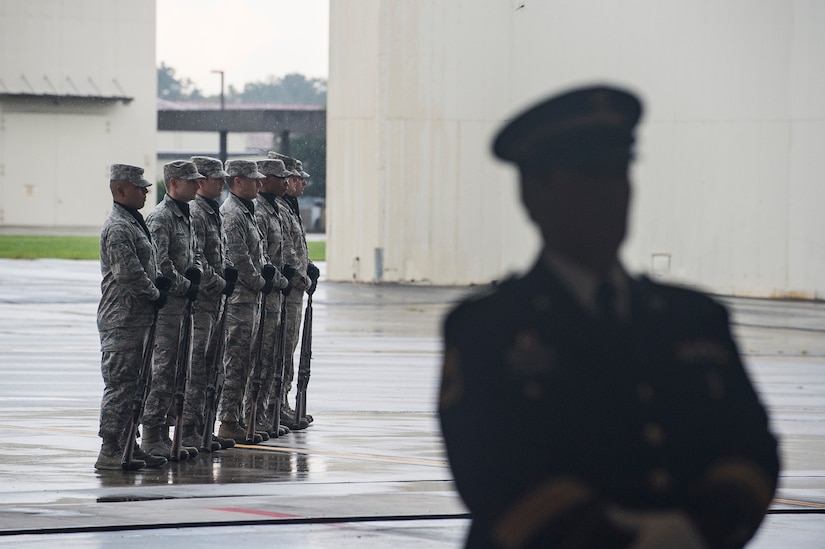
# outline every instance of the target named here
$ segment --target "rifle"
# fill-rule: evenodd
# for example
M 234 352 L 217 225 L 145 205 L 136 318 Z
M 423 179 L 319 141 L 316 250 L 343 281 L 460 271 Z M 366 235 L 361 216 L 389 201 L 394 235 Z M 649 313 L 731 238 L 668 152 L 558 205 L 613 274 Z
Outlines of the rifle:
M 191 363 L 192 315 L 192 308 L 193 298 L 187 298 L 184 305 L 176 363 L 176 376 L 174 402 L 175 416 L 175 428 L 170 453 L 170 459 L 174 461 L 180 460 L 182 441 L 182 431 L 184 402 L 186 382 Z M 199 285 L 202 275 L 201 271 L 195 268 L 188 268 L 185 273 L 185 277 L 194 285 Z
M 217 410 L 225 379 L 225 375 L 222 362 L 225 344 L 226 330 L 226 311 L 228 298 L 232 292 L 230 292 L 221 296 L 221 302 L 219 306 L 219 319 L 217 323 L 217 329 L 212 333 L 206 355 L 212 357 L 209 379 L 206 389 L 206 400 L 204 412 L 204 422 L 201 445 L 201 449 L 205 451 L 211 447 Z M 237 270 L 227 268 L 224 273 L 225 279 L 233 285 L 237 279 Z
M 273 420 L 271 431 L 271 436 L 276 437 L 280 436 L 279 432 L 281 427 L 280 415 L 283 398 L 283 381 L 285 370 L 285 362 L 286 344 L 285 340 L 287 319 L 286 296 L 282 295 L 281 298 L 280 317 L 281 321 L 278 330 L 278 344 L 276 352 L 275 380 L 273 392 L 274 400 L 272 416 Z
M 145 401 L 149 391 L 151 378 L 153 352 L 159 307 L 153 307 L 153 319 L 143 351 L 138 380 L 138 386 L 133 397 L 131 417 L 126 441 L 121 462 L 123 471 L 135 470 L 133 463 L 133 454 L 136 441 L 137 427 L 140 421 Z M 155 281 L 155 285 L 160 291 L 162 295 L 171 288 L 171 280 L 164 276 L 158 276 Z
M 299 429 L 301 425 L 301 418 L 306 417 L 306 391 L 310 375 L 310 365 L 312 353 L 312 328 L 313 316 L 312 299 L 317 283 L 317 277 L 308 290 L 308 298 L 304 316 L 300 359 L 297 380 L 297 388 L 295 412 L 295 424 L 294 429 Z
M 251 403 L 247 426 L 246 443 L 252 445 L 255 441 L 255 430 L 257 419 L 257 413 L 258 399 L 260 395 L 261 381 L 261 371 L 263 359 L 263 336 L 266 318 L 266 305 L 267 297 L 269 292 L 264 292 L 262 296 L 258 330 L 256 340 L 255 355 L 253 359 L 254 364 L 250 381 L 251 389 Z M 273 279 L 276 272 L 274 266 L 267 264 L 262 270 L 262 276 L 268 284 Z
M 212 335 L 209 345 L 207 354 L 213 358 L 210 369 L 210 374 L 206 391 L 206 397 L 204 423 L 201 445 L 201 449 L 209 449 L 211 445 L 218 404 L 225 380 L 222 361 L 225 344 L 226 318 L 226 298 L 221 299 L 220 317 L 217 324 L 217 330 Z

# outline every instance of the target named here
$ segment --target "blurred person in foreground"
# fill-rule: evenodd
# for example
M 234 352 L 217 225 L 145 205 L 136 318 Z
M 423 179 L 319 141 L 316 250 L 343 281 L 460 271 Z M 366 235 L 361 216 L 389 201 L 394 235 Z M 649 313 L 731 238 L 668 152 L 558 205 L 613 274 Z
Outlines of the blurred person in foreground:
M 630 194 L 629 166 L 633 156 L 634 134 L 643 106 L 631 92 L 597 85 L 555 95 L 518 115 L 498 133 L 493 146 L 494 155 L 519 167 L 522 203 L 540 231 L 544 247 L 531 270 L 461 304 L 448 315 L 444 325 L 445 351 L 439 409 L 442 431 L 459 492 L 473 515 L 467 547 L 593 547 L 670 548 L 741 547 L 754 535 L 775 493 L 779 467 L 776 440 L 769 430 L 768 417 L 745 372 L 724 307 L 701 293 L 628 275 L 617 256 L 625 235 Z M 500 447 L 501 433 L 507 433 L 507 448 Z

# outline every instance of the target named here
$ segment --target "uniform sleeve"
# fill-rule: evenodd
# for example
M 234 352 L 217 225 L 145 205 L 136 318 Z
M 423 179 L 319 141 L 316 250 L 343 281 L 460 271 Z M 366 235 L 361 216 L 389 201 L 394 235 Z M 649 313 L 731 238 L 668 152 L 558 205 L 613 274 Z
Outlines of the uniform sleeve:
M 160 293 L 153 283 L 157 273 L 147 273 L 141 264 L 135 244 L 131 235 L 125 229 L 117 227 L 107 232 L 103 239 L 106 241 L 109 264 L 112 274 L 118 285 L 134 297 L 142 297 L 150 301 L 154 301 L 159 297 Z
M 170 225 L 162 214 L 154 212 L 147 217 L 146 222 L 157 248 L 158 265 L 161 273 L 172 281 L 171 287 L 169 291 L 170 295 L 177 296 L 184 296 L 189 288 L 190 284 L 189 280 L 177 269 L 169 254 L 170 236 Z
M 776 490 L 779 468 L 777 441 L 770 431 L 767 414 L 749 379 L 730 331 L 727 312 L 720 304 L 715 306 L 707 324 L 710 333 L 718 334 L 719 349 L 686 349 L 682 352 L 707 355 L 721 364 L 712 370 L 714 384 L 718 389 L 723 404 L 717 414 L 720 433 L 716 450 L 716 458 L 702 471 L 690 496 L 688 511 L 712 547 L 739 547 L 745 544 L 755 533 L 766 513 Z
M 210 263 L 205 252 L 205 248 L 208 242 L 208 238 L 207 227 L 203 215 L 192 215 L 192 228 L 195 238 L 196 248 L 200 261 L 201 269 L 203 274 L 200 286 L 201 290 L 207 293 L 218 294 L 226 287 L 226 282 Z
M 258 270 L 253 263 L 248 250 L 248 245 L 244 238 L 246 231 L 245 223 L 241 224 L 236 217 L 225 216 L 224 220 L 223 235 L 227 256 L 238 271 L 238 281 L 245 286 L 255 291 L 260 291 L 266 283 Z

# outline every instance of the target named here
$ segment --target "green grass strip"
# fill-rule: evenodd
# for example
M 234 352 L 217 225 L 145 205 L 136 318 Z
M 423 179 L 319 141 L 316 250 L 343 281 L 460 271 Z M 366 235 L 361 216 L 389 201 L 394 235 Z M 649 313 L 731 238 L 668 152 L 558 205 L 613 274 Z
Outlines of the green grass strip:
M 99 238 L 95 236 L 47 236 L 13 235 L 0 235 L 0 258 L 23 259 L 54 258 L 67 259 L 99 259 Z
M 0 235 L 0 258 L 15 259 L 31 259 L 48 258 L 71 259 L 99 259 L 99 239 L 95 236 L 44 236 L 22 235 Z M 314 261 L 325 261 L 326 241 L 309 241 L 308 245 L 310 258 Z

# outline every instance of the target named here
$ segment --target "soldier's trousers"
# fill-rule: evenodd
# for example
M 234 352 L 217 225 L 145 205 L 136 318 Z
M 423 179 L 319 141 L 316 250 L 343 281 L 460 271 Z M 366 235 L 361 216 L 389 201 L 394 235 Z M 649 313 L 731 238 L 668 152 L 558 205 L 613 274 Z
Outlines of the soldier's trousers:
M 207 303 L 202 299 L 210 299 L 206 295 L 194 301 L 192 352 L 192 360 L 186 387 L 183 416 L 183 425 L 190 425 L 203 426 L 205 413 L 206 389 L 211 373 L 211 368 L 214 361 L 215 346 L 210 347 L 218 316 L 217 306 L 221 303 Z M 223 368 L 222 357 L 219 357 L 218 368 Z
M 237 422 L 242 419 L 241 409 L 252 362 L 252 355 L 259 318 L 260 303 L 227 303 L 227 331 L 225 343 L 224 364 L 226 377 L 219 407 L 219 415 L 221 422 Z
M 287 297 L 286 312 L 287 316 L 286 335 L 286 350 L 284 380 L 284 394 L 288 394 L 291 389 L 294 376 L 294 356 L 300 337 L 300 331 L 303 315 L 303 301 L 304 291 L 293 290 Z
M 101 371 L 104 387 L 100 410 L 99 436 L 107 440 L 116 440 L 122 444 L 126 436 L 132 409 L 132 405 L 139 383 L 139 374 L 145 342 L 149 331 L 149 326 L 110 330 L 101 335 L 102 344 Z M 114 350 L 105 350 L 112 347 L 106 342 L 115 342 Z
M 256 414 L 259 422 L 272 419 L 268 414 L 268 408 L 275 398 L 274 390 L 278 364 L 277 363 L 278 335 L 280 327 L 280 311 L 282 296 L 276 291 L 267 296 L 267 311 L 262 343 L 262 352 L 261 387 Z M 244 404 L 244 412 L 248 417 L 251 407 L 251 399 L 248 394 Z
M 147 398 L 142 423 L 149 428 L 173 424 L 172 418 L 167 419 L 171 411 L 175 389 L 178 348 L 182 336 L 181 331 L 181 324 L 184 298 L 169 296 L 167 303 L 158 315 L 154 352 L 151 389 Z

